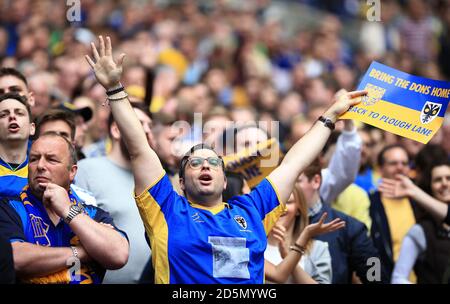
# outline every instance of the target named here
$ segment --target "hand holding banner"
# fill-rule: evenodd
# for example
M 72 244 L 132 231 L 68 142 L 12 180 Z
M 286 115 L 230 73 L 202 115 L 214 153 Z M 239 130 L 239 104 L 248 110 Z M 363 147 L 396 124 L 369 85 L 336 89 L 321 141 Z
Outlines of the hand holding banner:
M 397 70 L 377 62 L 372 63 L 358 86 L 358 90 L 367 90 L 368 94 L 363 98 L 361 103 L 350 108 L 340 119 L 355 119 L 398 135 L 412 139 L 425 144 L 433 137 L 442 125 L 450 97 L 450 83 L 411 75 Z

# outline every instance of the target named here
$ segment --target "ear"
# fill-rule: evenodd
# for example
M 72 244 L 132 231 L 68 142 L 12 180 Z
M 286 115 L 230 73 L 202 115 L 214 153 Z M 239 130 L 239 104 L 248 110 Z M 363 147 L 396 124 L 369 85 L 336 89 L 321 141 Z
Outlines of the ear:
M 72 166 L 69 171 L 70 183 L 72 183 L 76 175 L 77 171 L 77 165 L 72 165 Z
M 180 176 L 179 181 L 180 187 L 183 192 L 185 191 L 185 189 L 184 178 L 181 178 Z
M 27 102 L 32 109 L 35 105 L 35 103 L 34 92 L 29 92 L 28 95 L 28 100 Z
M 35 124 L 36 123 L 30 123 L 30 136 L 36 135 L 35 134 L 35 129 L 36 131 Z
M 227 185 L 227 179 L 225 173 L 224 174 L 224 183 L 223 190 L 225 190 Z
M 318 190 L 320 188 L 321 182 L 321 176 L 318 174 L 317 174 L 313 177 L 312 181 L 312 185 L 315 190 Z
M 114 121 L 111 125 L 110 130 L 111 136 L 116 140 L 120 140 L 121 136 L 120 130 L 119 129 L 116 123 Z

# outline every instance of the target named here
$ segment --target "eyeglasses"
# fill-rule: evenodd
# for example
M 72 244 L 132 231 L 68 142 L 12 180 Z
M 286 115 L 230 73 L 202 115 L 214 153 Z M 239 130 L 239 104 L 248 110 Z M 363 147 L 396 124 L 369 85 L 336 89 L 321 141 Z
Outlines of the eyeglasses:
M 218 157 L 210 157 L 206 158 L 200 157 L 191 157 L 188 161 L 189 166 L 193 169 L 199 169 L 203 164 L 205 160 L 207 160 L 209 165 L 213 168 L 216 169 L 222 165 L 222 160 Z

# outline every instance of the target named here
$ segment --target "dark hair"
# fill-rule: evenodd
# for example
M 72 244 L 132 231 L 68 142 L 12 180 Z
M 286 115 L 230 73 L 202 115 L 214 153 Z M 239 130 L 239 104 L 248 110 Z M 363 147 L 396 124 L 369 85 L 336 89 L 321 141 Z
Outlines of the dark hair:
M 19 94 L 15 92 L 10 92 L 0 95 L 0 102 L 1 102 L 8 99 L 13 99 L 18 101 L 23 104 L 26 108 L 29 115 L 30 122 L 31 120 L 31 109 L 28 103 L 28 101 L 27 97 Z
M 21 72 L 14 68 L 6 67 L 2 67 L 4 68 L 0 68 L 0 78 L 7 76 L 13 76 L 19 79 L 24 82 L 27 87 L 28 87 L 28 83 L 25 77 Z
M 385 161 L 384 157 L 385 153 L 393 149 L 398 148 L 402 149 L 408 156 L 408 154 L 406 150 L 402 145 L 398 144 L 390 144 L 392 145 L 385 146 L 379 153 L 377 159 L 378 164 L 381 168 L 384 165 Z
M 311 181 L 314 176 L 318 175 L 321 177 L 322 177 L 321 175 L 322 165 L 319 158 L 317 158 L 307 167 L 306 167 L 302 173 L 308 178 L 308 181 Z
M 416 169 L 417 173 L 417 178 L 416 182 L 419 187 L 426 192 L 431 195 L 431 191 L 432 171 L 435 167 L 445 165 L 450 167 L 450 161 L 446 152 L 445 149 L 438 145 L 430 144 L 423 147 L 419 152 L 415 158 Z
M 39 139 L 43 137 L 57 137 L 61 138 L 66 142 L 68 149 L 71 163 L 69 165 L 71 166 L 76 164 L 78 159 L 77 158 L 77 153 L 76 149 L 73 144 L 69 141 L 63 136 L 58 133 L 53 131 L 48 131 L 50 132 L 46 132 L 40 136 L 39 136 L 38 140 Z M 35 143 L 37 141 L 36 139 Z
M 195 145 L 185 154 L 181 160 L 179 170 L 179 174 L 180 178 L 184 178 L 184 174 L 185 168 L 189 159 L 189 158 L 194 152 L 198 150 L 207 149 L 212 151 L 217 154 L 215 150 L 211 147 L 210 146 L 203 143 L 201 143 L 196 145 Z M 218 156 L 221 160 L 223 170 L 225 169 L 224 167 L 224 163 L 222 157 Z
M 38 138 L 40 135 L 40 133 L 42 125 L 48 122 L 58 121 L 60 120 L 65 122 L 69 125 L 71 132 L 71 140 L 74 140 L 75 136 L 76 128 L 75 115 L 72 113 L 65 110 L 59 109 L 51 109 L 45 112 L 38 118 L 36 126 L 36 133 L 35 137 Z

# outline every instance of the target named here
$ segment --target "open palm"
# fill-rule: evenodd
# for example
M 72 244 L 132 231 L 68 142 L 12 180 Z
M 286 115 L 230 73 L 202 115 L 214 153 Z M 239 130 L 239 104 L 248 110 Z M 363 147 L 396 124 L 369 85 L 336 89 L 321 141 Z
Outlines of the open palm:
M 312 238 L 318 235 L 319 235 L 332 232 L 342 228 L 345 227 L 345 222 L 342 220 L 338 218 L 330 222 L 325 224 L 324 222 L 327 216 L 327 215 L 326 211 L 321 217 L 319 221 L 316 223 L 311 224 L 305 227 L 305 232 L 308 234 L 309 238 Z
M 118 59 L 116 63 L 113 59 L 112 54 L 112 50 L 111 41 L 110 37 L 106 37 L 106 46 L 104 40 L 102 36 L 99 36 L 100 46 L 99 52 L 94 43 L 91 43 L 92 51 L 94 59 L 93 61 L 87 54 L 85 57 L 87 61 L 93 70 L 98 81 L 106 90 L 110 89 L 119 85 L 119 84 L 123 69 L 122 67 L 125 54 L 121 54 Z

